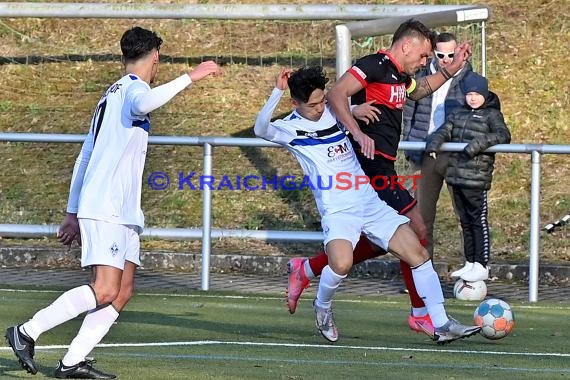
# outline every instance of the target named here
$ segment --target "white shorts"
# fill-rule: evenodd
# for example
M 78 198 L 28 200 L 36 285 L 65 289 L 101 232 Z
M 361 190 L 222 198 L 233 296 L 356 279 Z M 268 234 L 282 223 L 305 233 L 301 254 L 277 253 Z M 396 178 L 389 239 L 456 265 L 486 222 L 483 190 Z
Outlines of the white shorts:
M 357 209 L 345 210 L 325 215 L 321 220 L 324 236 L 324 243 L 325 249 L 328 242 L 337 239 L 347 240 L 351 242 L 353 248 L 355 247 L 362 233 L 373 243 L 388 251 L 389 241 L 399 226 L 409 222 L 408 218 L 399 214 L 385 203 L 378 198 L 368 201 L 363 204 Z
M 96 265 L 106 265 L 115 267 L 123 270 L 125 261 L 129 261 L 140 267 L 140 241 L 136 226 L 131 226 L 106 222 L 97 220 L 80 218 L 79 221 L 81 236 L 82 247 L 81 266 L 86 267 Z

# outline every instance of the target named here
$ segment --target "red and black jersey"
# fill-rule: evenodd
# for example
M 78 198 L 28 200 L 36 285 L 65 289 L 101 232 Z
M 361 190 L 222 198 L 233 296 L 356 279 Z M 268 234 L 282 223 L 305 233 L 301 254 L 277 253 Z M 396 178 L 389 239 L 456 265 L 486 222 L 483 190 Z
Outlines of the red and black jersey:
M 403 68 L 392 58 L 388 52 L 380 50 L 376 53 L 360 58 L 348 71 L 362 84 L 363 89 L 351 97 L 352 104 L 361 104 L 373 100 L 375 101 L 374 105 L 380 109 L 381 113 L 378 122 L 367 124 L 359 121 L 360 129 L 375 141 L 375 153 L 383 156 L 391 160 L 396 160 L 396 155 L 401 132 L 403 109 L 407 94 L 415 88 L 415 80 L 404 72 Z

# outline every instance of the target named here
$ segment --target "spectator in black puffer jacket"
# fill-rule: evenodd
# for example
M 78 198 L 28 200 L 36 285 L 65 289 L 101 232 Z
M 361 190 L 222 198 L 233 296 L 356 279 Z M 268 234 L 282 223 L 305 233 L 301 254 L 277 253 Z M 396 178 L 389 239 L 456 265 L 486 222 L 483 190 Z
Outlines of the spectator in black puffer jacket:
M 463 235 L 466 265 L 456 274 L 466 281 L 474 281 L 487 280 L 489 276 L 488 264 L 490 252 L 490 240 L 487 216 L 487 193 L 491 186 L 495 157 L 495 153 L 486 153 L 485 150 L 493 145 L 509 143 L 511 138 L 509 130 L 504 121 L 497 95 L 489 91 L 487 79 L 471 71 L 464 78 L 461 84 L 465 95 L 466 105 L 452 112 L 444 124 L 427 138 L 426 152 L 434 157 L 443 142 L 468 143 L 463 152 L 451 152 L 445 180 L 452 188 L 455 210 L 460 219 Z

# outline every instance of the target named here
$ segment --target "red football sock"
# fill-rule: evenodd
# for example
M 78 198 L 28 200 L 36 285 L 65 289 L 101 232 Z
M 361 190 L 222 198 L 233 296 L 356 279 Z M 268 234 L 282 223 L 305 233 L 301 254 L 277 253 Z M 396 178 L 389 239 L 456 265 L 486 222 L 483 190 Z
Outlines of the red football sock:
M 328 265 L 328 257 L 324 251 L 309 259 L 308 260 L 311 269 L 315 277 L 320 276 L 325 266 Z
M 387 253 L 379 247 L 377 248 L 374 247 L 367 238 L 362 236 L 355 247 L 353 255 L 353 265 L 360 263 L 368 259 L 376 257 L 382 254 Z
M 400 264 L 402 276 L 409 295 L 412 307 L 416 308 L 420 308 L 425 307 L 425 304 L 419 295 L 418 295 L 412 275 L 411 268 L 407 263 L 401 260 Z M 420 239 L 420 243 L 423 247 L 427 247 L 428 243 L 427 239 Z

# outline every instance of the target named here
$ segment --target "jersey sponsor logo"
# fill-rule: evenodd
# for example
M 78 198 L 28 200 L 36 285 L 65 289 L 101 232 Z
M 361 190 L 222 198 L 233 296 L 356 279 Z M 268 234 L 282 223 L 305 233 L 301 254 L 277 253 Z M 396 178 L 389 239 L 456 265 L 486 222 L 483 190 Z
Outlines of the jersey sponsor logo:
M 389 104 L 390 103 L 395 104 L 397 108 L 401 108 L 406 99 L 406 91 L 404 83 L 399 85 L 391 85 L 390 92 Z
M 374 100 L 377 105 L 384 105 L 391 109 L 397 110 L 401 110 L 405 103 L 407 95 L 406 90 L 406 86 L 402 83 L 398 84 L 382 83 L 375 83 L 367 86 L 366 101 Z
M 344 154 L 350 152 L 350 147 L 347 142 L 343 143 L 329 146 L 327 149 L 327 156 L 332 158 L 333 157 Z

